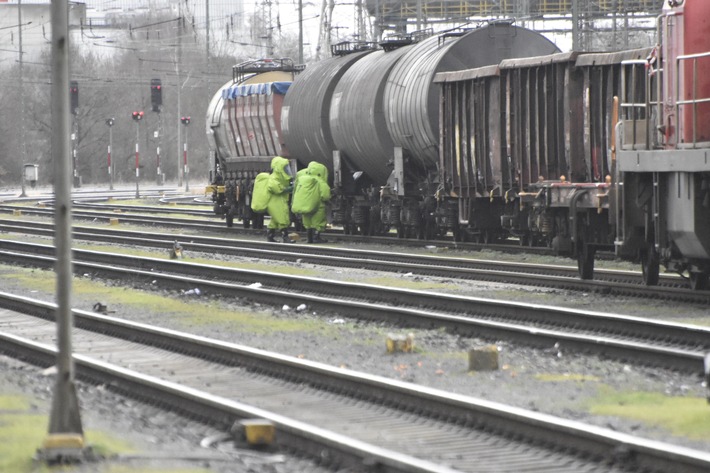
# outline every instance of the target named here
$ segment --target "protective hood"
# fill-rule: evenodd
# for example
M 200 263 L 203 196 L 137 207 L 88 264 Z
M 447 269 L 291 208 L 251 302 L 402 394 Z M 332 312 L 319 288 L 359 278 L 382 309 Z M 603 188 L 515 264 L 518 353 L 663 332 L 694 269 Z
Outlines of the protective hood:
M 325 165 L 314 161 L 309 163 L 307 170 L 309 174 L 322 179 L 327 182 L 328 176 L 328 171 Z

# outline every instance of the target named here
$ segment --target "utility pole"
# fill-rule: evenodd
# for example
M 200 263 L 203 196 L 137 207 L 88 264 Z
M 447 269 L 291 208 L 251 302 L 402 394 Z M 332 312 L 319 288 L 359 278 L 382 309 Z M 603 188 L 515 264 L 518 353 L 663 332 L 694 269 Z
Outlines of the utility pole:
M 299 41 L 298 60 L 298 64 L 304 64 L 303 51 L 303 5 L 302 0 L 298 0 L 298 11 L 299 33 Z
M 181 7 L 178 31 L 178 45 L 177 56 L 175 65 L 176 73 L 177 108 L 177 157 L 177 165 L 176 170 L 178 182 L 178 187 L 182 186 L 182 175 L 180 169 L 180 165 L 181 155 L 180 151 L 181 137 L 181 124 L 179 119 L 181 116 L 181 95 L 180 72 L 180 65 L 182 58 L 182 36 L 184 33 L 184 18 L 182 14 L 182 7 Z
M 21 109 L 20 112 L 20 136 L 21 156 L 23 165 L 27 162 L 26 155 L 25 130 L 25 118 L 26 112 L 25 105 L 24 84 L 23 61 L 23 55 L 22 24 L 22 0 L 18 0 L 18 35 L 19 57 L 19 89 Z
M 572 0 L 572 34 L 573 38 L 572 45 L 572 51 L 578 51 L 580 44 L 579 29 L 579 9 L 578 0 Z
M 73 317 L 71 300 L 73 272 L 71 256 L 72 237 L 71 226 L 71 165 L 70 161 L 69 62 L 68 0 L 52 0 L 51 5 L 52 42 L 51 105 L 52 130 L 51 135 L 51 149 L 54 168 L 55 206 L 56 287 L 57 301 L 57 364 L 56 385 L 53 395 L 48 434 L 39 453 L 40 458 L 49 463 L 75 461 L 80 461 L 84 453 L 84 439 L 78 400 L 76 392 L 72 351 L 72 337 Z

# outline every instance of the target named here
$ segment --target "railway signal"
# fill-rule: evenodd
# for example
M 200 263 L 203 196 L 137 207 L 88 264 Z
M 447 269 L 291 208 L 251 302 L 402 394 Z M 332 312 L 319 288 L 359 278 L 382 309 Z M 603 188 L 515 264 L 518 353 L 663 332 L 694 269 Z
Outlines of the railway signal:
M 70 106 L 72 115 L 76 115 L 77 109 L 79 105 L 79 90 L 77 81 L 70 81 Z
M 153 112 L 160 113 L 160 108 L 162 105 L 162 86 L 161 79 L 157 78 L 153 78 L 151 81 L 151 98 L 152 108 Z
M 185 134 L 185 138 L 183 156 L 183 171 L 185 182 L 185 191 L 189 191 L 188 177 L 189 171 L 187 153 L 187 140 L 188 142 L 187 136 L 188 134 L 186 129 Z M 187 127 L 190 123 L 191 119 L 190 116 L 182 116 L 181 119 L 182 124 Z

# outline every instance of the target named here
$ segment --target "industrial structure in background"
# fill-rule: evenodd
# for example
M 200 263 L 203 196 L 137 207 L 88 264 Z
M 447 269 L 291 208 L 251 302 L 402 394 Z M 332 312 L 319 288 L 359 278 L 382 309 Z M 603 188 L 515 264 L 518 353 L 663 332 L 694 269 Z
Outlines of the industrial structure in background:
M 282 30 L 294 30 L 317 17 L 319 23 L 318 42 L 315 59 L 327 57 L 331 45 L 341 41 L 377 41 L 392 34 L 403 34 L 440 25 L 460 25 L 493 19 L 514 18 L 518 25 L 544 33 L 570 36 L 570 50 L 585 51 L 600 49 L 594 38 L 604 37 L 603 44 L 614 49 L 628 49 L 635 34 L 655 34 L 655 17 L 660 14 L 663 0 L 357 0 L 323 0 L 315 6 L 312 2 L 280 3 L 276 0 L 260 0 L 252 11 L 248 11 L 243 0 L 116 0 L 109 3 L 97 0 L 87 0 L 71 4 L 69 28 L 80 35 L 75 44 L 91 45 L 99 42 L 105 29 L 130 31 L 133 19 L 145 13 L 162 13 L 184 17 L 201 38 L 195 38 L 206 45 L 208 54 L 235 48 L 254 47 L 262 56 L 272 56 Z M 0 67 L 10 66 L 18 57 L 14 50 L 20 47 L 24 35 L 26 59 L 31 58 L 34 51 L 46 46 L 50 32 L 49 19 L 49 0 L 0 0 L 0 41 L 7 46 L 0 53 Z M 314 9 L 314 14 L 294 22 L 291 18 L 300 5 L 302 9 Z
M 463 23 L 467 19 L 514 18 L 523 26 L 542 32 L 572 33 L 574 50 L 590 50 L 592 34 L 604 32 L 619 36 L 619 47 L 625 47 L 624 38 L 628 43 L 628 33 L 635 30 L 646 31 L 655 28 L 655 19 L 661 11 L 663 0 L 470 0 L 466 1 L 450 0 L 366 0 L 367 13 L 375 18 L 375 28 L 384 32 L 391 30 L 402 33 L 411 25 L 415 25 L 417 29 L 422 29 L 437 22 L 454 23 Z M 650 25 L 638 27 L 639 22 L 648 23 L 650 19 Z

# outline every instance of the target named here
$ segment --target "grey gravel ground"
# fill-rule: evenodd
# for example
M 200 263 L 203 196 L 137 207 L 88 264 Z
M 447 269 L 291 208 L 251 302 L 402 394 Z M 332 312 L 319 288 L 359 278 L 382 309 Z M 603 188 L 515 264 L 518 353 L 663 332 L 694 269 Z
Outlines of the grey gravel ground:
M 710 451 L 710 439 L 694 440 L 675 436 L 661 428 L 631 420 L 590 414 L 587 406 L 600 392 L 608 389 L 657 392 L 675 396 L 705 397 L 705 387 L 700 378 L 657 369 L 641 367 L 579 354 L 561 352 L 554 347 L 535 349 L 503 341 L 465 338 L 438 330 L 421 330 L 360 321 L 329 313 L 315 313 L 309 309 L 300 312 L 276 302 L 274 308 L 245 301 L 213 298 L 207 293 L 197 297 L 168 291 L 158 291 L 170 298 L 181 298 L 195 304 L 209 303 L 216 308 L 236 312 L 247 311 L 256 315 L 286 321 L 298 319 L 321 329 L 310 331 L 274 331 L 245 329 L 232 322 L 196 323 L 158 311 L 137 310 L 127 303 L 111 306 L 115 316 L 190 332 L 236 343 L 429 386 L 584 422 L 648 438 Z M 466 282 L 412 275 L 399 275 L 400 280 L 433 285 L 444 292 L 514 300 L 529 300 L 540 303 L 601 310 L 611 307 L 623 308 L 615 311 L 633 315 L 708 323 L 708 308 L 696 306 L 680 307 L 676 304 L 613 298 L 607 296 L 505 286 L 491 283 Z M 130 436 L 151 438 L 167 451 L 190 451 L 209 430 L 196 426 L 181 430 L 186 436 L 171 434 L 164 440 L 166 425 L 185 422 L 160 413 L 160 422 L 145 421 L 156 417 L 155 409 L 127 401 L 109 399 L 109 405 L 125 407 L 121 413 L 105 408 L 108 394 L 94 388 L 83 388 L 81 395 L 83 409 L 106 420 L 118 416 L 118 430 Z M 315 272 L 324 277 L 366 282 L 393 280 L 391 274 L 342 268 L 334 269 L 294 263 L 272 263 L 280 268 L 287 266 L 308 273 Z M 472 373 L 467 370 L 466 352 L 471 348 L 495 342 L 499 350 L 501 369 L 497 371 Z M 33 369 L 13 367 L 7 360 L 0 360 L 5 376 L 3 386 L 19 377 L 25 380 L 14 384 L 35 394 L 45 388 L 35 386 L 36 378 Z M 410 354 L 387 354 L 385 348 L 385 339 L 388 333 L 404 333 L 413 332 L 417 350 Z M 8 270 L 0 265 L 0 276 L 5 291 L 51 300 L 52 295 L 34 292 L 3 276 Z M 74 307 L 89 309 L 96 301 L 97 295 L 74 297 Z M 220 257 L 238 263 L 255 263 L 255 260 Z M 208 258 L 212 255 L 187 254 L 185 259 Z M 210 471 L 220 471 L 218 462 L 210 462 Z M 315 471 L 294 469 L 272 471 Z

